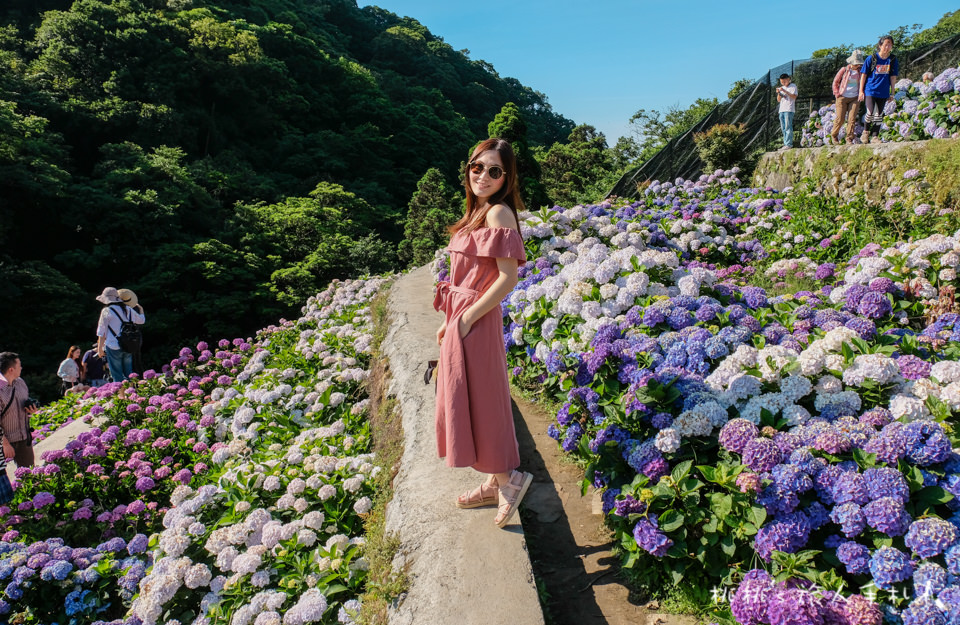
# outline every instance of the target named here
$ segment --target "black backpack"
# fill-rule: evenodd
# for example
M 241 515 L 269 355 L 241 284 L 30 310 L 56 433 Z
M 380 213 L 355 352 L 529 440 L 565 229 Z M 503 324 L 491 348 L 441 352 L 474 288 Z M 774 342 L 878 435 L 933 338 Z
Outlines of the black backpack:
M 116 339 L 121 350 L 128 353 L 135 354 L 140 352 L 142 341 L 142 332 L 139 324 L 132 321 L 129 311 L 125 310 L 125 317 L 116 312 L 113 304 L 109 307 L 117 316 L 121 321 L 121 325 L 119 334 L 115 333 L 111 327 L 109 329 Z M 126 309 L 127 308 L 124 304 L 121 308 Z

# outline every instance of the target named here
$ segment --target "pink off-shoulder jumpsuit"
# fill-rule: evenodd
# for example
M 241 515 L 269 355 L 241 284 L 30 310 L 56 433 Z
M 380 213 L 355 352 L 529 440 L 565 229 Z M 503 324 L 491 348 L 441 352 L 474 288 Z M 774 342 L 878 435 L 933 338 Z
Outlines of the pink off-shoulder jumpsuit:
M 434 308 L 445 313 L 447 327 L 442 344 L 438 370 L 436 401 L 436 429 L 438 453 L 450 467 L 471 467 L 482 473 L 505 473 L 517 468 L 520 464 L 507 375 L 501 308 L 497 306 L 478 320 L 464 338 L 460 339 L 458 326 L 461 315 L 491 286 L 498 276 L 497 258 L 515 258 L 522 265 L 526 260 L 522 239 L 515 229 L 484 227 L 466 234 L 456 233 L 450 243 L 450 282 L 441 282 L 437 287 Z

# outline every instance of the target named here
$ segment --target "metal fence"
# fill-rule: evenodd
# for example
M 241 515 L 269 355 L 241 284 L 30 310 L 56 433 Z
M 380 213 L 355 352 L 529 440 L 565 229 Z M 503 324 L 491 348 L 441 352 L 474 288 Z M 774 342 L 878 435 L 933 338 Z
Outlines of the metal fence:
M 769 69 L 748 88 L 733 98 L 719 104 L 688 131 L 671 139 L 661 150 L 641 165 L 625 174 L 607 195 L 629 198 L 638 196 L 637 185 L 649 180 L 672 180 L 678 177 L 689 178 L 699 176 L 704 166 L 694 143 L 694 135 L 704 131 L 717 124 L 745 124 L 743 139 L 746 153 L 769 150 L 780 143 L 780 128 L 774 88 L 781 74 L 789 74 L 799 89 L 794 124 L 795 132 L 800 129 L 813 111 L 833 102 L 832 83 L 837 70 L 846 64 L 846 55 L 831 57 L 791 61 Z M 900 77 L 918 81 L 927 70 L 937 73 L 960 62 L 960 34 L 926 46 L 894 54 L 899 63 Z M 864 50 L 865 56 L 873 50 Z

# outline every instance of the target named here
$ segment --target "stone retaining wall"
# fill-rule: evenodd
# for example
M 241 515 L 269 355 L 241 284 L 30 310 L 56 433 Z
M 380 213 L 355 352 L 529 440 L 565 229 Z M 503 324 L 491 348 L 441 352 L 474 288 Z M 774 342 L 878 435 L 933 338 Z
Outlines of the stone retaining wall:
M 902 179 L 903 172 L 914 168 L 923 169 L 926 155 L 931 145 L 943 141 L 932 140 L 894 143 L 792 149 L 763 154 L 752 177 L 754 186 L 781 189 L 790 186 L 796 186 L 807 178 L 813 183 L 813 190 L 821 194 L 849 200 L 862 191 L 870 201 L 879 202 L 890 186 Z
M 932 139 L 928 141 L 911 141 L 865 145 L 838 145 L 815 148 L 799 148 L 768 153 L 761 156 L 753 175 L 753 186 L 780 189 L 809 183 L 815 193 L 848 201 L 861 192 L 873 203 L 882 202 L 889 187 L 901 184 L 904 172 L 910 169 L 919 169 L 924 175 L 909 193 L 923 195 L 923 201 L 928 201 L 942 208 L 960 209 L 960 139 Z

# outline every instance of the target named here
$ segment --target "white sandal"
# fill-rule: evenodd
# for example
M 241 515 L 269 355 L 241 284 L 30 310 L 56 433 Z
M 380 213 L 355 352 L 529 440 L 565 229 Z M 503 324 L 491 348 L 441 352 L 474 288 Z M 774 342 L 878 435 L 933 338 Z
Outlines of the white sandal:
M 510 520 L 516 512 L 521 502 L 533 480 L 533 475 L 526 472 L 521 472 L 513 470 L 507 483 L 499 487 L 499 502 L 498 513 L 495 518 L 495 524 L 502 529 Z

